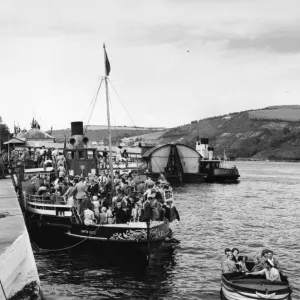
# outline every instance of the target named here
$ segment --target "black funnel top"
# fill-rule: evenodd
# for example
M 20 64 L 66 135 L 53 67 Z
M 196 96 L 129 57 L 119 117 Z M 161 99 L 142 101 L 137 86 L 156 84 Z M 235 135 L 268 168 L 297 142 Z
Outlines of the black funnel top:
M 77 122 L 71 122 L 71 133 L 72 137 L 74 135 L 83 135 L 83 122 L 79 122 L 81 121 Z

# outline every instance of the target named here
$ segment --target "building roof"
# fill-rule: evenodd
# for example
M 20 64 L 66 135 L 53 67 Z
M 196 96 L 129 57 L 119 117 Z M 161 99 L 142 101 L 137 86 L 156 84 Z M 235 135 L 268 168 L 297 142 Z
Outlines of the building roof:
M 17 137 L 18 138 L 25 138 L 27 140 L 35 140 L 48 139 L 52 139 L 54 142 L 54 137 L 50 135 L 49 134 L 44 132 L 37 128 L 31 128 L 31 129 L 24 133 L 20 133 Z
M 13 138 L 3 144 L 24 144 L 25 142 L 25 138 L 21 138 L 13 137 Z

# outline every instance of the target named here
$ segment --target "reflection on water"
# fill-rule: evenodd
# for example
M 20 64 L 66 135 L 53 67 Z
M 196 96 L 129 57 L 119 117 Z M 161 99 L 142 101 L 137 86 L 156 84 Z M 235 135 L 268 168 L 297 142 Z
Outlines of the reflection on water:
M 259 254 L 263 248 L 271 248 L 282 265 L 294 288 L 293 299 L 300 299 L 300 281 L 298 274 L 300 267 L 299 249 L 300 193 L 300 165 L 295 163 L 245 162 L 235 162 L 242 176 L 239 184 L 212 184 L 186 185 L 174 188 L 174 195 L 177 200 L 176 204 L 182 219 L 180 223 L 172 224 L 175 237 L 181 244 L 164 244 L 151 259 L 149 268 L 145 267 L 144 262 L 136 259 L 129 259 L 125 253 L 114 254 L 114 258 L 107 253 L 93 254 L 79 250 L 57 254 L 35 255 L 42 285 L 46 299 L 130 299 L 219 299 L 220 283 L 220 259 L 226 247 L 238 247 L 243 255 Z

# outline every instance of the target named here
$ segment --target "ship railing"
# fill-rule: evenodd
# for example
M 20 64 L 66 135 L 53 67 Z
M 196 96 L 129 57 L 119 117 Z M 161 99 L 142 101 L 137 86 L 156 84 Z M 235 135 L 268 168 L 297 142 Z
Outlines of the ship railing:
M 47 204 L 66 205 L 66 203 L 63 197 L 58 195 L 50 196 L 50 200 L 49 197 L 45 198 L 43 196 L 30 194 L 26 194 L 25 199 L 26 197 L 26 202 L 30 202 L 40 204 Z

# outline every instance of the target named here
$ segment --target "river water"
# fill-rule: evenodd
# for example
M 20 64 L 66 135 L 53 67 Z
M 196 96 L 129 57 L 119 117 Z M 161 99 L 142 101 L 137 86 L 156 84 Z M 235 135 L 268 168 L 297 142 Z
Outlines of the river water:
M 275 162 L 234 162 L 238 168 L 242 178 L 238 184 L 187 184 L 181 187 L 174 187 L 174 194 L 176 205 L 181 217 L 181 223 L 172 224 L 174 236 L 180 243 L 164 244 L 150 260 L 149 268 L 143 266 L 137 261 L 129 261 L 120 253 L 115 259 L 104 256 L 92 256 L 88 253 L 78 253 L 70 252 L 51 254 L 35 255 L 42 286 L 46 300 L 101 299 L 220 299 L 220 260 L 226 247 L 238 247 L 241 254 L 250 256 L 259 253 L 265 248 L 273 249 L 293 287 L 293 299 L 300 299 L 300 238 L 300 164 Z

